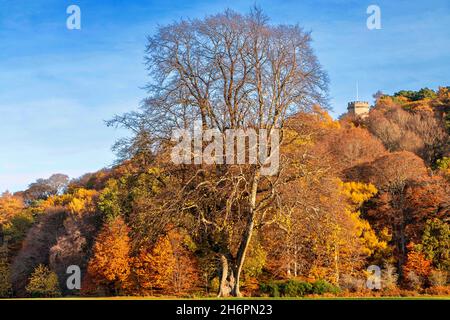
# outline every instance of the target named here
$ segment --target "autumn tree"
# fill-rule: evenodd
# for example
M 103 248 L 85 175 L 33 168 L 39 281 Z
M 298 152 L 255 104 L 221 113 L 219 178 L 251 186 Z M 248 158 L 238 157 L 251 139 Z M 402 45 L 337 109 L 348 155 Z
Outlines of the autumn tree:
M 91 190 L 83 188 L 73 188 L 69 192 L 59 195 L 53 195 L 48 197 L 45 201 L 41 201 L 33 207 L 37 207 L 44 211 L 48 208 L 56 207 L 60 207 L 65 210 L 72 214 L 80 215 L 85 214 L 91 214 L 96 212 L 96 200 L 98 193 L 96 190 Z
M 354 223 L 356 232 L 360 240 L 363 245 L 362 252 L 368 256 L 370 256 L 377 252 L 381 254 L 386 249 L 387 245 L 386 240 L 390 240 L 390 236 L 387 229 L 382 229 L 378 236 L 372 228 L 367 220 L 362 219 L 360 210 L 364 203 L 365 203 L 374 197 L 379 192 L 373 184 L 367 184 L 359 182 L 340 182 L 341 193 L 344 195 L 348 204 L 345 212 L 350 216 Z
M 407 245 L 408 251 L 406 263 L 403 270 L 405 280 L 411 282 L 410 284 L 416 289 L 420 286 L 423 285 L 431 271 L 431 261 L 427 259 L 423 253 L 419 251 L 415 247 L 414 242 Z
M 438 91 L 438 97 L 434 103 L 434 105 L 441 118 L 444 123 L 447 130 L 447 133 L 450 134 L 450 88 L 448 87 L 440 87 Z
M 179 230 L 172 230 L 165 235 L 161 236 L 150 251 L 144 247 L 139 250 L 139 254 L 133 259 L 133 271 L 137 281 L 138 291 L 145 294 L 157 292 L 160 293 L 174 293 L 179 294 L 193 289 L 197 284 L 199 280 L 199 274 L 197 260 L 193 253 L 195 249 L 195 245 L 187 234 Z
M 363 163 L 372 161 L 377 158 L 385 154 L 386 150 L 380 140 L 369 133 L 366 129 L 359 127 L 355 127 L 352 125 L 348 125 L 327 135 L 322 141 L 318 143 L 318 148 L 321 148 L 322 152 L 330 155 L 334 161 L 333 166 L 339 170 L 344 170 Z
M 0 197 L 0 246 L 6 246 L 10 249 L 12 249 L 15 254 L 15 250 L 11 246 L 17 245 L 19 241 L 23 238 L 22 230 L 22 226 L 23 218 L 28 215 L 24 212 L 25 206 L 22 198 L 19 196 L 15 196 L 8 192 L 4 192 Z M 28 225 L 24 225 L 25 229 L 27 229 Z M 10 241 L 6 243 L 6 238 Z
M 121 152 L 129 158 L 139 158 L 143 166 L 156 159 L 154 152 L 170 144 L 170 134 L 175 128 L 191 129 L 197 120 L 203 128 L 217 129 L 223 140 L 227 129 L 254 129 L 258 134 L 263 128 L 272 136 L 277 128 L 282 128 L 287 118 L 297 111 L 308 109 L 315 103 L 323 103 L 327 87 L 327 78 L 311 48 L 311 37 L 298 26 L 285 25 L 272 26 L 259 9 L 255 9 L 245 16 L 229 11 L 200 20 L 184 20 L 159 28 L 155 35 L 149 37 L 146 59 L 151 81 L 147 87 L 149 94 L 140 112 L 133 112 L 115 118 L 109 124 L 131 129 L 135 134 L 133 138 L 121 141 Z M 209 243 L 209 248 L 221 259 L 219 296 L 240 295 L 239 285 L 241 273 L 253 232 L 259 221 L 266 218 L 267 204 L 274 201 L 276 185 L 279 179 L 262 175 L 264 163 L 258 162 L 244 166 L 215 164 L 207 171 L 204 165 L 192 166 L 178 166 L 172 171 L 179 180 L 171 185 L 173 190 L 166 207 L 166 215 L 182 215 L 181 221 L 189 220 L 202 222 L 191 226 L 198 230 L 199 242 Z M 269 147 L 269 154 L 275 152 L 275 146 Z M 267 192 L 265 196 L 258 196 L 263 190 Z
M 122 209 L 120 198 L 119 183 L 116 179 L 111 179 L 107 181 L 107 182 L 105 187 L 100 194 L 98 203 L 98 207 L 105 216 L 110 219 L 120 216 Z
M 109 291 L 116 294 L 120 294 L 125 292 L 129 286 L 130 266 L 130 245 L 129 230 L 122 217 L 118 217 L 106 222 L 96 239 L 93 249 L 93 255 L 88 264 L 88 271 L 94 281 L 99 285 L 105 286 Z
M 264 229 L 266 249 L 268 253 L 268 267 L 276 277 L 297 277 L 301 276 L 316 279 L 326 279 L 338 285 L 343 277 L 362 277 L 358 273 L 362 265 L 376 252 L 380 252 L 386 249 L 386 239 L 380 239 L 367 221 L 360 217 L 359 207 L 377 193 L 377 189 L 372 185 L 368 185 L 361 183 L 343 183 L 329 173 L 319 179 L 318 172 L 310 177 L 310 181 L 305 177 L 287 185 L 283 199 L 287 213 L 277 223 L 277 227 L 283 229 L 282 233 L 272 227 Z M 295 205 L 288 206 L 291 200 Z
M 332 154 L 329 150 L 332 144 L 326 135 L 339 135 L 344 129 L 324 117 L 318 118 L 309 112 L 306 116 L 299 114 L 294 117 L 293 123 L 289 123 L 289 131 L 284 131 L 285 139 L 292 139 L 292 144 L 281 149 L 283 156 L 292 160 L 285 169 L 292 172 L 290 181 L 279 189 L 279 200 L 282 204 L 282 209 L 277 212 L 276 218 L 271 221 L 268 228 L 264 228 L 264 244 L 268 254 L 267 267 L 275 277 L 311 277 L 317 279 L 326 279 L 338 284 L 342 276 L 356 276 L 359 269 L 369 256 L 376 251 L 384 250 L 386 243 L 379 239 L 366 220 L 362 219 L 358 210 L 361 205 L 376 194 L 377 190 L 373 185 L 361 183 L 341 183 L 338 178 L 341 168 L 336 168 L 338 153 Z M 368 152 L 359 153 L 360 147 L 349 153 L 357 164 L 373 157 Z M 363 129 L 357 128 L 357 132 L 370 137 Z M 295 122 L 299 117 L 304 122 Z M 378 141 L 378 146 L 384 149 Z
M 170 241 L 167 236 L 162 236 L 156 243 L 153 249 L 149 251 L 144 248 L 141 249 L 139 255 L 134 260 L 134 272 L 136 276 L 138 285 L 144 293 L 153 293 L 153 290 L 166 293 L 172 291 L 173 287 L 173 275 L 176 262 Z
M 93 213 L 97 210 L 96 205 L 97 190 L 91 190 L 80 188 L 74 191 L 70 196 L 68 200 L 67 207 L 70 213 L 79 215 Z
M 23 201 L 21 197 L 15 196 L 8 192 L 4 192 L 0 197 L 0 226 L 6 225 L 10 222 L 13 217 L 23 210 L 25 206 Z M 1 228 L 0 231 L 1 233 Z
M 427 259 L 431 260 L 436 268 L 441 270 L 450 271 L 450 227 L 448 223 L 436 218 L 427 221 L 422 236 L 421 243 L 417 246 L 420 251 L 424 253 Z
M 442 205 L 445 201 L 445 190 L 440 179 L 430 177 L 422 159 L 409 152 L 395 152 L 379 158 L 371 162 L 347 170 L 346 174 L 349 179 L 374 183 L 379 191 L 378 195 L 370 200 L 365 210 L 365 217 L 379 233 L 385 227 L 392 233 L 392 242 L 395 248 L 394 253 L 397 258 L 399 273 L 402 273 L 402 266 L 405 262 L 407 253 L 406 246 L 410 241 L 419 241 L 425 224 L 426 220 L 434 216 L 445 215 L 446 209 Z
M 173 276 L 173 288 L 175 292 L 179 294 L 196 288 L 199 282 L 200 275 L 197 256 L 196 258 L 194 254 L 197 248 L 191 237 L 183 230 L 172 230 L 168 234 L 171 244 L 175 260 Z
M 338 190 L 345 197 L 340 201 L 345 201 L 346 205 L 341 210 L 335 218 L 326 221 L 325 226 L 327 226 L 327 233 L 325 248 L 331 248 L 327 254 L 332 257 L 332 264 L 333 276 L 330 280 L 339 285 L 343 279 L 342 275 L 353 278 L 357 278 L 363 275 L 358 273 L 362 266 L 374 253 L 384 251 L 387 246 L 386 242 L 379 238 L 368 222 L 361 217 L 360 207 L 367 201 L 373 197 L 378 191 L 373 185 L 369 184 L 350 182 L 347 183 L 339 182 Z M 382 234 L 387 232 L 383 230 Z
M 33 297 L 55 297 L 60 296 L 60 292 L 58 284 L 58 279 L 56 273 L 52 272 L 47 266 L 40 264 L 36 268 L 30 277 L 28 285 L 26 287 L 27 292 Z

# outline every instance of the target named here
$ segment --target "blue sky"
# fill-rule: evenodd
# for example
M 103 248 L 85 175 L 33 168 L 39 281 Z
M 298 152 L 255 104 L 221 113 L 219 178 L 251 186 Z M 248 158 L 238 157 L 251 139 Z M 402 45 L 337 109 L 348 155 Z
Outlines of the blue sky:
M 182 17 L 201 17 L 230 8 L 245 13 L 255 3 L 262 7 L 275 23 L 298 23 L 306 29 L 312 31 L 313 45 L 321 63 L 330 75 L 330 94 L 334 117 L 344 112 L 348 101 L 355 99 L 355 86 L 358 81 L 360 99 L 371 100 L 372 94 L 378 90 L 390 93 L 403 89 L 436 88 L 440 85 L 450 85 L 450 1 L 446 0 L 382 0 L 296 0 L 290 1 L 248 0 L 223 1 L 203 0 L 178 1 L 33 0 L 0 0 L 0 192 L 7 189 L 13 191 L 21 190 L 36 179 L 58 172 L 65 173 L 73 177 L 111 165 L 115 158 L 109 147 L 126 132 L 105 127 L 104 122 L 115 114 L 135 109 L 146 93 L 141 88 L 148 80 L 143 64 L 143 54 L 146 35 L 153 33 L 157 25 L 171 22 Z M 66 25 L 66 8 L 74 3 L 81 8 L 82 30 L 67 30 Z M 381 7 L 382 30 L 368 30 L 366 26 L 367 8 L 371 3 Z

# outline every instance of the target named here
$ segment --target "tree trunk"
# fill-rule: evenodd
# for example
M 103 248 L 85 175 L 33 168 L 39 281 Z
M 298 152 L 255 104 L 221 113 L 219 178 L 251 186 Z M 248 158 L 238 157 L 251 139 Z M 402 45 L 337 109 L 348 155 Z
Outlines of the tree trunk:
M 223 297 L 231 295 L 237 297 L 242 296 L 240 289 L 240 276 L 246 255 L 251 239 L 255 223 L 256 196 L 260 175 L 259 169 L 254 176 L 250 198 L 250 210 L 245 231 L 242 237 L 235 262 L 230 264 L 228 259 L 223 255 L 221 255 L 221 277 L 219 293 L 219 297 Z
M 227 297 L 231 295 L 235 290 L 236 282 L 234 274 L 234 271 L 230 262 L 231 259 L 227 258 L 224 254 L 221 254 L 220 257 L 221 271 L 218 297 Z
M 294 248 L 294 277 L 297 277 L 298 275 L 298 262 L 297 264 L 298 258 L 298 247 L 295 243 Z
M 335 278 L 336 284 L 339 284 L 340 277 L 339 264 L 339 250 L 337 245 L 335 243 L 335 253 L 334 257 L 335 267 Z
M 242 241 L 238 251 L 237 257 L 236 276 L 236 283 L 235 288 L 233 292 L 233 296 L 241 296 L 239 288 L 239 284 L 240 276 L 248 248 L 249 247 L 255 224 L 255 219 L 256 199 L 259 181 L 260 177 L 260 173 L 259 168 L 255 173 L 253 179 L 251 192 L 250 199 L 250 210 L 247 227 L 243 235 Z
M 244 233 L 242 241 L 238 251 L 236 267 L 236 283 L 234 289 L 232 293 L 233 296 L 240 297 L 241 295 L 239 287 L 240 274 L 241 274 L 242 269 L 246 253 L 250 243 L 252 234 L 253 232 L 254 224 L 253 217 L 252 217 Z

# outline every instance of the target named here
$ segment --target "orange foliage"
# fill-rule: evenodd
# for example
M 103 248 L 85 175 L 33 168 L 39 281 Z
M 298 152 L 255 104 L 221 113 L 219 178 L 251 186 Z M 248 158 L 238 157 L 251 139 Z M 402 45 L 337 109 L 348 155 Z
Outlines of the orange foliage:
M 117 217 L 105 225 L 99 234 L 94 245 L 94 254 L 89 262 L 88 271 L 94 282 L 100 285 L 106 285 L 109 289 L 119 293 L 127 289 L 129 285 L 130 267 L 130 245 L 129 230 L 122 218 Z
M 170 291 L 172 284 L 172 277 L 176 261 L 175 259 L 170 241 L 167 236 L 164 236 L 159 239 L 151 252 L 147 251 L 146 249 L 142 249 L 137 258 L 134 259 L 134 273 L 135 273 L 139 288 L 145 293 L 154 289 L 165 292 Z
M 198 269 L 194 255 L 185 246 L 183 242 L 183 234 L 172 231 L 168 235 L 160 237 L 151 251 L 144 248 L 141 249 L 137 257 L 133 258 L 133 268 L 138 292 L 142 294 L 153 294 L 153 290 L 163 293 L 181 293 L 191 289 L 198 282 Z
M 420 276 L 426 277 L 430 274 L 431 270 L 431 261 L 427 259 L 423 253 L 416 250 L 413 243 L 409 243 L 407 247 L 409 251 L 407 257 L 407 261 L 404 267 L 405 274 L 412 272 Z
M 170 232 L 169 235 L 171 242 L 176 262 L 174 268 L 173 279 L 175 292 L 179 293 L 184 292 L 195 287 L 199 280 L 199 274 L 197 260 L 194 255 L 192 251 L 188 249 L 186 243 L 188 238 L 185 234 L 177 232 Z

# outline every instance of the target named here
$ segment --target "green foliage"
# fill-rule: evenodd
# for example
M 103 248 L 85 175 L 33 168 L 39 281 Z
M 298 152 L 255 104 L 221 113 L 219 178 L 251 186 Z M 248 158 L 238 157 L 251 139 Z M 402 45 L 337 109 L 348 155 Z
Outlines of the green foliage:
M 114 179 L 109 179 L 106 186 L 99 196 L 98 206 L 100 210 L 105 216 L 108 219 L 112 219 L 119 216 L 121 213 L 121 207 L 119 199 L 119 188 L 118 181 Z
M 252 277 L 256 277 L 261 274 L 264 266 L 266 262 L 267 255 L 262 245 L 258 242 L 254 240 L 244 263 L 243 271 L 246 276 Z
M 268 294 L 272 297 L 280 297 L 280 295 L 279 284 L 275 282 L 271 281 L 266 283 L 260 283 L 259 285 L 261 293 L 262 292 Z
M 159 169 L 155 168 L 149 168 L 146 172 L 137 174 L 126 173 L 118 179 L 110 179 L 101 193 L 99 197 L 98 206 L 107 219 L 112 219 L 120 215 L 125 216 L 133 209 L 136 211 L 141 211 L 141 209 L 147 207 L 147 203 L 160 191 L 164 182 Z
M 434 266 L 439 269 L 443 270 L 450 271 L 450 228 L 449 224 L 445 222 L 438 219 L 429 219 L 426 223 L 422 238 L 422 243 L 416 247 L 418 250 L 424 253 L 427 258 L 432 261 Z
M 21 241 L 25 238 L 26 234 L 34 222 L 34 218 L 30 210 L 24 210 L 12 217 L 9 225 L 5 228 L 4 233 L 10 237 L 10 242 L 17 243 Z
M 431 89 L 427 88 L 423 88 L 419 90 L 417 96 L 420 99 L 418 100 L 425 99 L 436 99 L 437 97 L 437 95 L 435 91 Z
M 437 94 L 434 90 L 427 88 L 423 88 L 418 91 L 404 90 L 402 90 L 394 94 L 395 97 L 404 97 L 410 100 L 411 101 L 416 101 L 425 99 L 430 98 L 428 99 L 433 99 L 437 98 Z
M 313 285 L 307 282 L 303 282 L 294 280 L 289 280 L 284 283 L 280 285 L 280 292 L 281 290 L 283 296 L 292 297 L 304 296 L 305 295 L 312 292 L 313 286 Z
M 339 287 L 335 286 L 328 282 L 324 280 L 318 280 L 314 282 L 312 286 L 312 291 L 314 294 L 318 294 L 331 293 L 335 294 L 339 293 L 340 290 Z
M 318 280 L 312 283 L 290 279 L 286 281 L 272 281 L 265 283 L 260 283 L 260 291 L 269 295 L 273 297 L 278 297 L 282 296 L 287 297 L 301 297 L 310 294 L 317 294 L 321 295 L 327 293 L 338 294 L 340 291 L 339 287 L 335 286 L 324 280 Z
M 33 297 L 55 297 L 60 296 L 60 292 L 58 282 L 58 276 L 47 267 L 43 265 L 38 265 L 31 276 L 30 276 L 28 285 L 26 287 L 26 291 Z
M 129 181 L 131 188 L 132 186 L 131 193 L 132 199 L 136 201 L 140 199 L 151 197 L 159 193 L 163 184 L 163 180 L 162 178 L 160 169 L 156 168 L 150 168 L 144 173 L 139 174 L 137 177 Z

